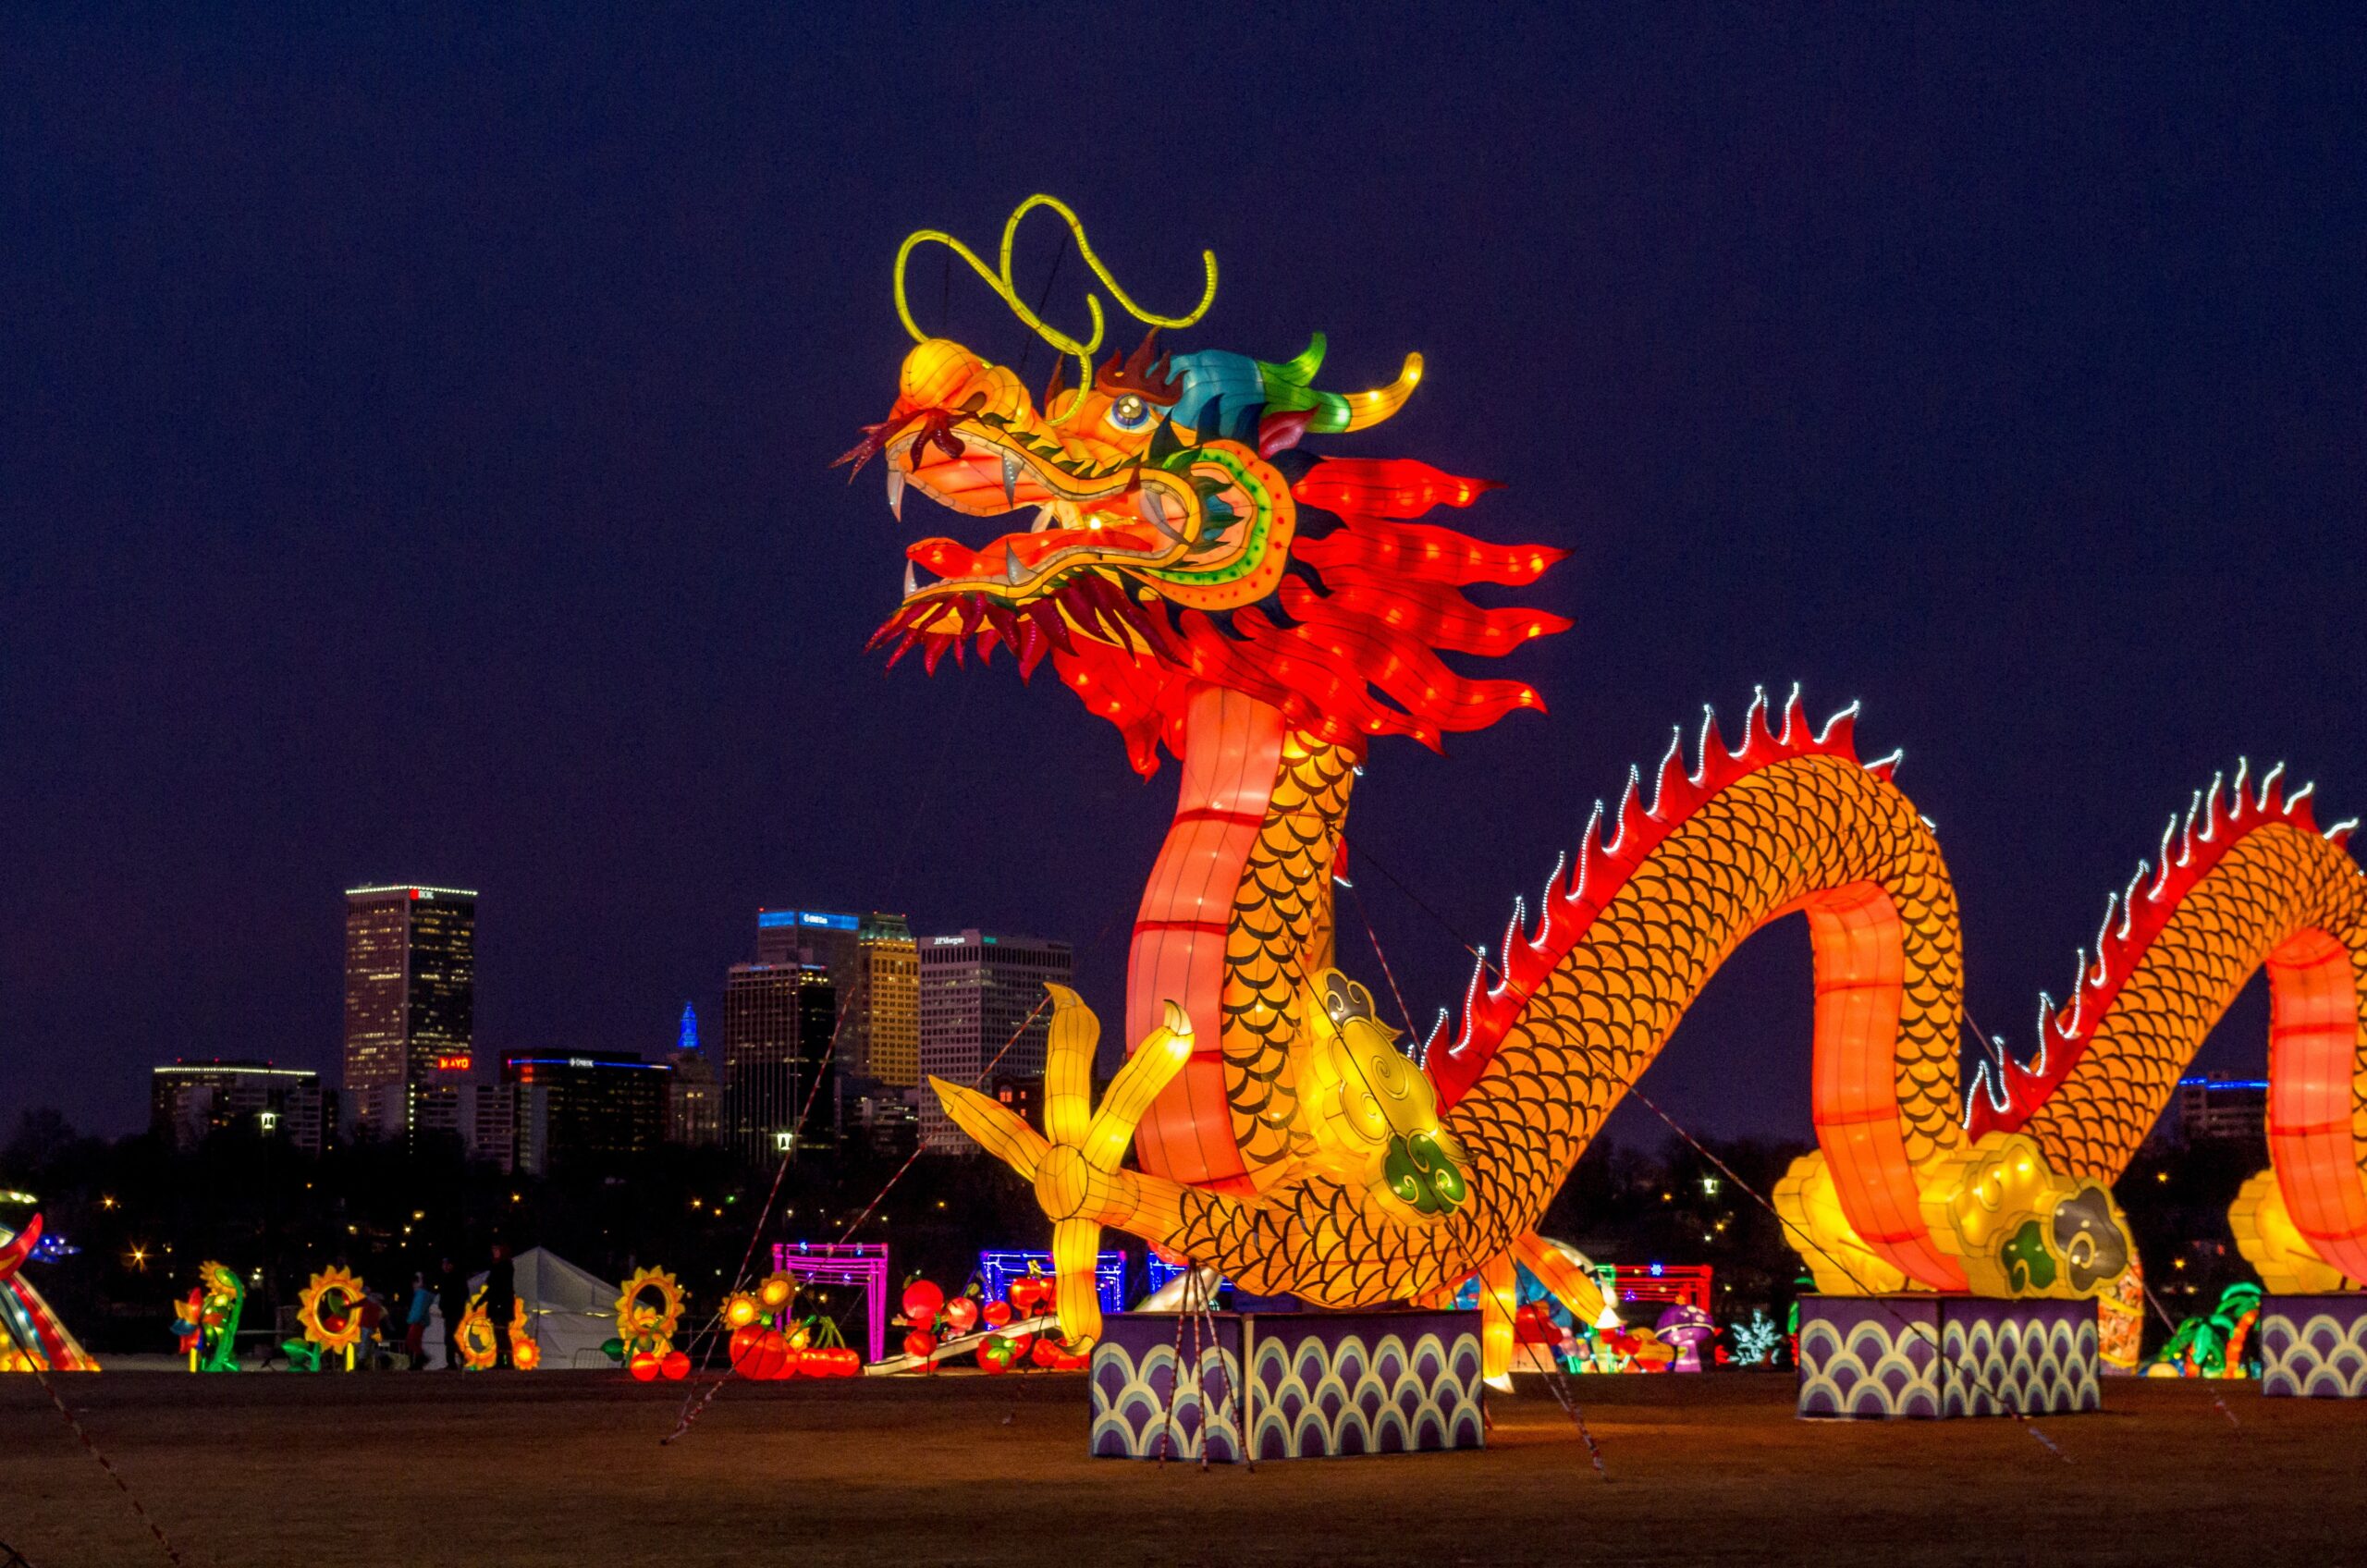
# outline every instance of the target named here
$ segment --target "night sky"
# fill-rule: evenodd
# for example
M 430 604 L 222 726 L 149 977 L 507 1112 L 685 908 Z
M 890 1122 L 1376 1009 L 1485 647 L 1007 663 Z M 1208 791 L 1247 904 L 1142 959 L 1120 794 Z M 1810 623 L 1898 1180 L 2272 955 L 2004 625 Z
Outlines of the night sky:
M 1417 891 L 1438 918 L 1367 870 L 1360 891 L 1417 1012 L 1455 998 L 1479 941 L 1671 729 L 1799 680 L 1819 714 L 1861 699 L 1866 754 L 1907 748 L 1899 782 L 1937 824 L 1963 901 L 1974 1013 L 2017 1044 L 2169 813 L 2241 753 L 2319 780 L 2322 822 L 2367 811 L 2359 631 L 2367 576 L 2365 57 L 2356 11 L 2028 19 L 1643 16 L 1376 23 L 1374 8 L 1195 5 L 1085 17 L 1077 8 L 726 9 L 482 21 L 469 6 L 357 23 L 209 7 L 181 24 L 18 15 L 0 40 L 0 1133 L 35 1105 L 106 1133 L 141 1124 L 148 1066 L 184 1053 L 337 1064 L 343 887 L 406 879 L 479 888 L 479 1048 L 665 1049 L 686 998 L 709 1017 L 761 903 L 906 910 L 924 934 L 975 924 L 1075 940 L 1088 1000 L 1118 1016 L 1125 930 L 1173 799 L 1174 770 L 1139 783 L 1114 732 L 1049 677 L 880 668 L 862 642 L 897 603 L 903 545 L 941 523 L 827 467 L 889 403 L 904 339 L 888 294 L 898 240 L 928 225 L 990 245 L 1013 204 L 1040 189 L 1073 202 L 1121 282 L 1147 303 L 1189 301 L 1205 246 L 1224 267 L 1216 310 L 1179 343 L 1282 358 L 1328 332 L 1327 386 L 1379 385 L 1416 349 L 1429 372 L 1393 423 L 1313 449 L 1421 459 L 1507 484 L 1454 522 L 1573 555 L 1526 595 L 1577 625 L 1490 670 L 1533 680 L 1552 707 L 1429 753 L 1401 739 L 1379 747 L 1350 818 L 1351 847 Z M 1797 921 L 1755 940 L 1715 982 L 1646 1086 L 1703 1130 L 1808 1135 L 1809 945 Z M 1009 361 L 1026 335 L 981 287 L 919 267 L 922 320 Z M 2212 1066 L 2258 1065 L 2263 1009 L 2245 1006 L 2206 1050 Z M 1061 250 L 1047 223 L 1019 269 L 1041 281 Z M 1047 313 L 1080 318 L 1073 262 Z M 1348 966 L 1380 981 L 1352 911 Z

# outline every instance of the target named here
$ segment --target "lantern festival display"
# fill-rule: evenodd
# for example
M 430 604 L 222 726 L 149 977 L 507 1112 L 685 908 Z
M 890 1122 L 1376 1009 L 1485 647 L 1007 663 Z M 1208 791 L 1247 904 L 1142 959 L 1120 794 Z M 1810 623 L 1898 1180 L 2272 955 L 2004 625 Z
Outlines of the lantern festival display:
M 1729 953 L 1768 922 L 1803 914 L 1815 955 L 1812 1108 L 1818 1140 L 1775 1194 L 1822 1292 L 1931 1292 L 2063 1300 L 2116 1297 L 2135 1256 L 2111 1188 L 2206 1032 L 2251 973 L 2267 968 L 2274 1002 L 2270 1126 L 2278 1213 L 2259 1218 L 2290 1256 L 2367 1279 L 2367 1195 L 2351 1115 L 2367 957 L 2367 879 L 2280 773 L 2213 781 L 2109 913 L 2067 1003 L 2042 1002 L 2040 1046 L 2025 1061 L 1999 1052 L 1959 1084 L 1963 968 L 1956 898 L 1938 839 L 1892 778 L 1897 758 L 1860 759 L 1854 706 L 1816 726 L 1798 700 L 1753 702 L 1729 741 L 1712 715 L 1597 815 L 1475 968 L 1458 1026 L 1411 1040 L 1338 957 L 1332 896 L 1350 798 L 1382 736 L 1430 746 L 1544 704 L 1527 683 L 1463 674 L 1446 657 L 1500 658 L 1570 623 L 1539 608 L 1474 601 L 1466 588 L 1528 589 L 1564 552 L 1488 543 L 1432 520 L 1495 488 L 1413 459 L 1349 454 L 1404 405 L 1423 375 L 1420 355 L 1372 389 L 1328 389 L 1324 337 L 1284 361 L 1161 343 L 1201 321 L 1215 299 L 1216 258 L 1188 309 L 1162 314 L 1121 288 L 1065 204 L 1036 195 L 1007 220 L 996 264 L 941 230 L 912 235 L 896 259 L 894 301 L 913 339 L 889 410 L 841 460 L 854 472 L 880 459 L 894 515 L 913 493 L 999 531 L 986 542 L 911 542 L 901 602 L 873 638 L 890 662 L 1010 658 L 1024 680 L 1045 666 L 1119 733 L 1138 773 L 1176 759 L 1179 800 L 1133 927 L 1123 1026 L 1130 1055 L 1097 1107 L 1090 1093 L 1100 1021 L 1073 990 L 1053 986 L 1041 1130 L 968 1086 L 931 1081 L 951 1118 L 1028 1180 L 1051 1222 L 1060 1323 L 1079 1340 L 1098 1332 L 1091 1268 L 1103 1226 L 1118 1226 L 1256 1294 L 1291 1293 L 1322 1308 L 1444 1304 L 1466 1279 L 1508 1280 L 1564 1176 Z M 1044 387 L 918 325 L 904 279 L 921 246 L 943 245 L 1056 352 Z M 1061 220 L 1089 282 L 1067 329 L 1033 307 L 1012 276 L 1015 234 L 1039 210 Z M 1512 1292 L 1482 1291 L 1487 1371 L 1502 1374 L 1514 1348 Z M 1104 353 L 1115 312 L 1146 328 L 1138 348 Z M 1481 782 L 1440 810 L 1490 811 Z
M 2189 1317 L 2177 1326 L 2168 1341 L 2142 1368 L 2147 1377 L 2168 1378 L 2237 1378 L 2258 1375 L 2258 1348 L 2251 1336 L 2260 1316 L 2263 1294 L 2260 1286 L 2245 1280 L 2226 1286 L 2212 1313 Z
M 43 1239 L 43 1224 L 40 1215 L 34 1214 L 21 1230 L 12 1232 L 0 1228 L 0 1372 L 96 1372 L 100 1365 L 89 1355 L 20 1270 Z
M 861 1354 L 846 1344 L 835 1320 L 819 1311 L 800 1317 L 795 1310 L 799 1281 L 784 1270 L 769 1276 L 752 1292 L 736 1292 L 727 1298 L 722 1314 L 731 1367 L 737 1376 L 758 1381 L 797 1378 L 842 1378 L 857 1376 L 864 1365 Z M 661 1368 L 668 1377 L 681 1376 L 670 1367 Z
M 308 1371 L 320 1371 L 325 1357 L 342 1354 L 345 1369 L 351 1372 L 362 1332 L 360 1307 L 366 1292 L 362 1280 L 342 1267 L 334 1266 L 313 1274 L 299 1294 L 297 1319 L 300 1336 L 283 1341 L 282 1347 L 295 1366 Z
M 236 1341 L 246 1289 L 235 1272 L 220 1262 L 208 1260 L 200 1266 L 199 1282 L 182 1301 L 176 1304 L 176 1329 L 180 1351 L 188 1356 L 190 1372 L 227 1372 L 238 1370 Z
M 472 1370 L 490 1370 L 498 1364 L 499 1345 L 484 1286 L 474 1291 L 461 1317 L 457 1335 L 462 1366 Z M 540 1344 L 533 1337 L 531 1313 L 522 1296 L 511 1296 L 509 1341 L 511 1364 L 518 1371 L 532 1371 L 540 1366 Z
M 663 1268 L 640 1268 L 623 1281 L 616 1305 L 617 1336 L 602 1347 L 615 1359 L 637 1371 L 644 1359 L 662 1370 L 675 1352 L 673 1341 L 688 1300 L 676 1277 Z M 682 1360 L 683 1375 L 689 1370 L 686 1354 Z

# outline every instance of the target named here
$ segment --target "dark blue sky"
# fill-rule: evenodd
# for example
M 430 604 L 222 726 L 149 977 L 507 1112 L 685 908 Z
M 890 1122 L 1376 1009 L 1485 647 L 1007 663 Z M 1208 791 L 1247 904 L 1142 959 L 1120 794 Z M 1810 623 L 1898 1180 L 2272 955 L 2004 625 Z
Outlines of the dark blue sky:
M 342 886 L 411 878 L 480 888 L 481 1046 L 663 1049 L 686 996 L 708 1006 L 764 902 L 907 909 L 923 930 L 999 925 L 1086 941 L 1090 999 L 1117 1013 L 1124 929 L 1171 805 L 1174 775 L 1137 783 L 1115 735 L 1056 686 L 995 672 L 882 674 L 861 643 L 896 602 L 903 538 L 869 475 L 851 490 L 825 465 L 886 409 L 904 341 L 887 295 L 898 239 L 925 224 L 990 242 L 1009 208 L 1040 188 L 1073 202 L 1122 281 L 1147 301 L 1188 298 L 1203 245 L 1225 268 L 1217 309 L 1184 342 L 1279 357 L 1328 331 L 1334 385 L 1379 383 L 1414 349 L 1430 371 L 1398 421 L 1326 449 L 1420 459 L 1508 484 L 1457 521 L 1574 552 L 1534 595 L 1578 625 L 1511 662 L 1552 704 L 1433 756 L 1386 743 L 1359 791 L 1350 839 L 1478 940 L 1672 726 L 1798 679 L 1821 711 L 1861 698 L 1869 750 L 1907 749 L 1900 781 L 1939 826 L 1965 907 L 1973 1007 L 2016 1042 L 2170 810 L 2241 753 L 2319 779 L 2325 821 L 2367 808 L 2357 643 L 2367 579 L 2362 32 L 2353 11 L 1958 18 L 1536 12 L 1525 19 L 1201 4 L 1088 20 L 1074 7 L 703 8 L 652 23 L 621 6 L 486 23 L 469 6 L 325 21 L 212 6 L 180 23 L 20 13 L 0 40 L 0 1129 L 38 1103 L 105 1131 L 140 1121 L 148 1065 L 183 1052 L 336 1062 Z M 1807 941 L 1780 929 L 1744 950 L 1649 1082 L 1709 1129 L 1807 1133 Z M 1364 895 L 1417 1010 L 1459 995 L 1466 962 L 1433 920 L 1372 876 Z M 1022 335 L 982 289 L 955 281 L 953 335 L 1011 358 Z M 2257 1060 L 2259 1019 L 2213 1060 Z

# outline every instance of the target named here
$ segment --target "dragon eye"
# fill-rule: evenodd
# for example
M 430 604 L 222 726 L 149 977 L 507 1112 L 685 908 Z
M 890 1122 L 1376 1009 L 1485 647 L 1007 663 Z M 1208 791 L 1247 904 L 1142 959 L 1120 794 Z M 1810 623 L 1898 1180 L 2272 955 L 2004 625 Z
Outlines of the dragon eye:
M 1140 430 L 1150 422 L 1150 408 L 1144 398 L 1129 392 L 1113 400 L 1107 414 L 1108 422 L 1118 430 L 1130 432 Z

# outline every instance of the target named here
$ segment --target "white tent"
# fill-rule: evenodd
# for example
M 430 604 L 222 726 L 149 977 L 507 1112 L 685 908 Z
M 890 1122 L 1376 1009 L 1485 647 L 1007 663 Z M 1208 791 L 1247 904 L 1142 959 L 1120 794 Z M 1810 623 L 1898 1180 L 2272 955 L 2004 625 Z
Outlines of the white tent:
M 518 1295 L 524 1300 L 544 1369 L 606 1366 L 611 1365 L 599 1347 L 616 1334 L 616 1304 L 619 1289 L 539 1246 L 518 1255 L 514 1263 Z M 440 1369 L 443 1365 L 444 1328 L 440 1307 L 431 1307 L 426 1341 L 428 1366 Z M 472 1293 L 483 1287 L 488 1275 L 481 1270 L 470 1280 Z

